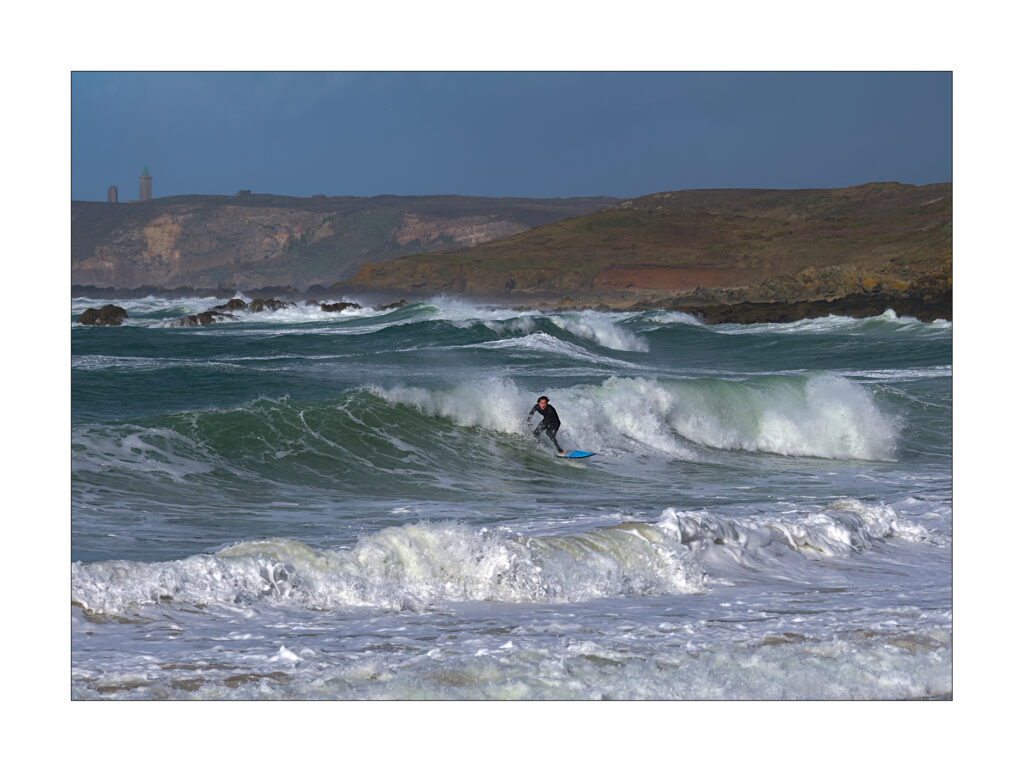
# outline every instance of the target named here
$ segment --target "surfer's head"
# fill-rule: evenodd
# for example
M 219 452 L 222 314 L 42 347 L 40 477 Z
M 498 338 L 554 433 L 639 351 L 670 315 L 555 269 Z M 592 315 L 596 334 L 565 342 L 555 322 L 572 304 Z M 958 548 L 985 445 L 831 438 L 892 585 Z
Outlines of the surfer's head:
M 546 406 L 548 402 L 549 401 L 547 396 L 540 396 L 537 401 L 538 405 L 540 405 L 542 408 Z

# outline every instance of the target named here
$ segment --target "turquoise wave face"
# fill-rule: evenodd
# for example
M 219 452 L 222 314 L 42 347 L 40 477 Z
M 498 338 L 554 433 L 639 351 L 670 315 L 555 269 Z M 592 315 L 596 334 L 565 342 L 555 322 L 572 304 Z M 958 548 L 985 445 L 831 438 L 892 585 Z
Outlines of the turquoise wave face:
M 165 484 L 176 493 L 194 483 L 212 486 L 229 479 L 259 487 L 273 483 L 370 496 L 384 485 L 394 494 L 411 495 L 433 487 L 435 496 L 472 483 L 483 471 L 516 473 L 517 467 L 542 456 L 524 421 L 533 399 L 510 378 L 492 378 L 446 386 L 376 386 L 350 390 L 329 400 L 304 402 L 287 398 L 263 398 L 232 408 L 216 408 L 142 417 L 134 422 L 94 422 L 78 424 L 73 431 L 74 476 L 81 481 L 106 479 L 141 490 Z M 909 400 L 883 408 L 868 389 L 851 380 L 831 375 L 790 375 L 733 381 L 705 378 L 691 380 L 610 377 L 596 383 L 549 390 L 563 420 L 565 440 L 605 456 L 607 473 L 629 475 L 629 460 L 639 456 L 669 461 L 706 461 L 722 450 L 795 457 L 883 462 L 894 460 L 899 452 L 903 412 L 914 407 Z

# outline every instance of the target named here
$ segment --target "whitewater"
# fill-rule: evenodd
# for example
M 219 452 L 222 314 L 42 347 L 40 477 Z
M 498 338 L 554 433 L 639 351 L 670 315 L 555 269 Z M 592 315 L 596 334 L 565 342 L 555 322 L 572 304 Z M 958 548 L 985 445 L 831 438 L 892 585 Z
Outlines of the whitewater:
M 71 694 L 75 700 L 425 699 L 440 700 L 869 700 L 950 699 L 952 692 L 952 325 L 884 314 L 870 319 L 831 317 L 788 324 L 710 325 L 680 312 L 517 311 L 441 297 L 388 310 L 322 311 L 318 305 L 250 313 L 203 327 L 181 329 L 170 322 L 231 298 L 72 298 L 71 336 Z M 549 396 L 561 418 L 560 443 L 597 453 L 583 461 L 558 459 L 548 439 L 534 440 L 525 418 L 540 394 Z M 112 302 L 128 310 L 126 325 L 88 328 L 74 321 L 84 310 Z

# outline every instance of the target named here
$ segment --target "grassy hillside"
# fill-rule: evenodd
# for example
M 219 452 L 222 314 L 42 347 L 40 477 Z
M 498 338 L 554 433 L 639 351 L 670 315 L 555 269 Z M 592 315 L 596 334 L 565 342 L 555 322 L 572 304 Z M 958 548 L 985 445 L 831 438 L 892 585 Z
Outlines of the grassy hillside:
M 600 211 L 545 225 L 511 237 L 470 248 L 408 256 L 364 267 L 345 285 L 354 291 L 456 292 L 515 300 L 565 299 L 567 303 L 640 302 L 685 296 L 694 302 L 789 301 L 843 296 L 855 292 L 902 291 L 925 275 L 952 275 L 952 186 L 948 183 L 923 186 L 874 183 L 850 188 L 801 190 L 701 190 L 666 192 L 617 203 Z

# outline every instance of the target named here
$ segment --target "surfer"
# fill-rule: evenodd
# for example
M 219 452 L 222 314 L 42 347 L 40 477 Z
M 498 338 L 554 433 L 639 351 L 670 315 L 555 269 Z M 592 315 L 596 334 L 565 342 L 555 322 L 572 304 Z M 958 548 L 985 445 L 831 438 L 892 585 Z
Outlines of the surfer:
M 556 435 L 560 427 L 560 420 L 554 407 L 550 404 L 547 396 L 540 396 L 526 418 L 528 426 L 535 411 L 544 418 L 533 432 L 533 436 L 539 440 L 540 431 L 544 431 L 551 440 L 556 448 L 559 455 L 564 455 L 565 452 L 556 439 Z

